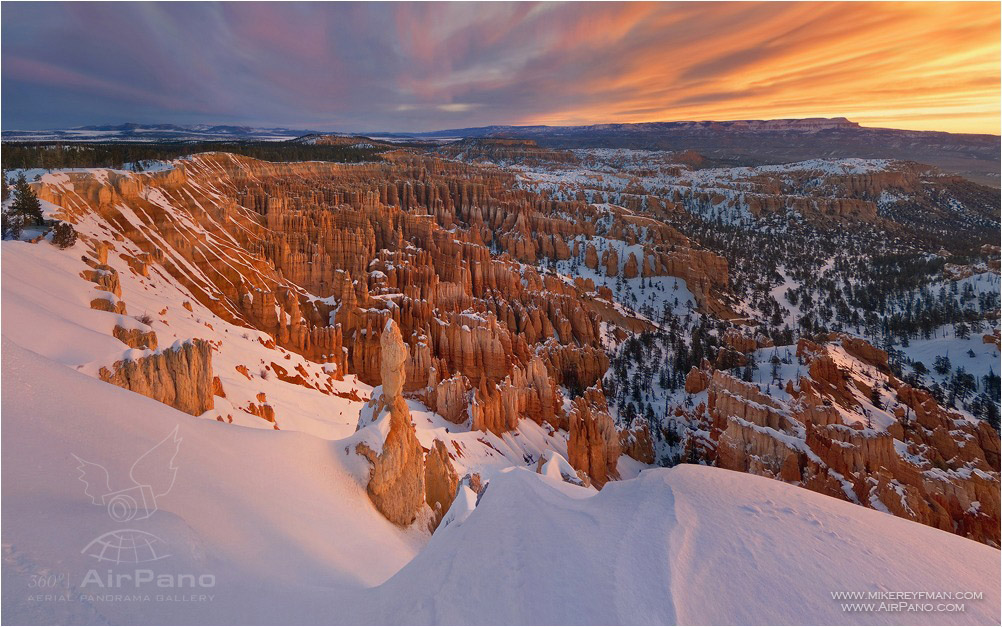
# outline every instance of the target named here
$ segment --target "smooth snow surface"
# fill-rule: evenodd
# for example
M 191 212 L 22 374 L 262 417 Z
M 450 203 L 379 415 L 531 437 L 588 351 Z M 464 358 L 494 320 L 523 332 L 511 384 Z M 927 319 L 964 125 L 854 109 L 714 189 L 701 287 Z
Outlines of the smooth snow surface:
M 411 608 L 411 621 L 440 623 L 597 624 L 781 624 L 997 622 L 999 611 L 999 554 L 994 549 L 920 525 L 760 477 L 700 466 L 683 465 L 670 469 L 646 470 L 635 480 L 610 483 L 592 498 L 578 499 L 564 495 L 524 470 L 516 469 L 494 480 L 468 521 L 435 536 L 425 551 L 377 591 L 383 604 L 377 619 L 392 622 Z M 831 591 L 969 590 L 984 591 L 984 601 L 968 602 L 966 614 L 846 613 L 832 597 Z M 410 592 L 416 587 L 427 589 L 427 597 L 416 602 Z

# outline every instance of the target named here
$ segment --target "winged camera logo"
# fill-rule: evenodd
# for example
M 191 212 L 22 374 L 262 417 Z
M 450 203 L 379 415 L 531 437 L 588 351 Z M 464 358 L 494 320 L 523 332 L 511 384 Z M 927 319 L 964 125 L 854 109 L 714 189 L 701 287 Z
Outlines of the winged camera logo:
M 149 519 L 157 510 L 157 500 L 170 492 L 176 479 L 177 467 L 174 462 L 182 440 L 176 427 L 168 436 L 138 457 L 129 470 L 128 481 L 115 482 L 114 489 L 111 475 L 104 466 L 73 455 L 78 463 L 79 480 L 84 484 L 84 493 L 94 505 L 104 506 L 110 518 L 118 524 Z M 101 535 L 88 544 L 81 552 L 101 561 L 117 564 L 156 561 L 170 556 L 163 551 L 166 543 L 154 534 L 136 529 L 118 529 Z

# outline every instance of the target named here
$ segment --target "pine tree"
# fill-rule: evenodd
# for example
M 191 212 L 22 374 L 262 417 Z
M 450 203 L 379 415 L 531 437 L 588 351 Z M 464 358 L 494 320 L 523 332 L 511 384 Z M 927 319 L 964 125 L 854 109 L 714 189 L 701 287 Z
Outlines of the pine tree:
M 0 216 L 0 232 L 2 232 L 2 237 L 6 238 L 10 237 L 14 239 L 19 239 L 21 234 L 21 228 L 20 219 L 10 219 L 7 212 L 3 212 Z
M 41 225 L 43 221 L 40 203 L 36 195 L 27 182 L 22 172 L 18 177 L 14 189 L 14 199 L 9 212 L 9 220 L 19 219 L 21 226 Z
M 52 244 L 62 249 L 70 247 L 74 245 L 77 239 L 77 235 L 74 228 L 70 223 L 64 222 L 59 222 L 53 227 Z
M 878 409 L 882 409 L 883 407 L 881 400 L 880 389 L 879 391 L 878 383 L 875 381 L 871 389 L 870 401 L 873 406 Z

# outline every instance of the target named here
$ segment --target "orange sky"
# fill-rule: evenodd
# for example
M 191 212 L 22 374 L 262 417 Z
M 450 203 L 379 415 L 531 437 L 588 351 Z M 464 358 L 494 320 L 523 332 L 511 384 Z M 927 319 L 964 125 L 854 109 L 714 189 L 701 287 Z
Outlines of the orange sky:
M 998 134 L 1000 130 L 1000 3 L 622 2 L 338 3 L 5 3 L 2 43 L 4 128 L 36 128 L 122 122 L 205 122 L 360 131 L 419 131 L 499 124 L 582 124 L 610 122 L 845 117 L 867 126 Z
M 582 105 L 524 117 L 524 123 L 562 124 L 672 120 L 711 120 L 845 116 L 866 126 L 999 134 L 1000 128 L 1000 3 L 860 3 L 806 3 L 690 5 L 690 11 L 664 11 L 665 5 L 633 5 L 630 10 L 608 7 L 609 15 L 564 41 L 569 53 L 596 39 L 614 55 L 620 38 L 656 42 L 634 48 L 615 74 L 597 72 L 587 83 Z M 657 33 L 671 34 L 657 43 Z M 620 94 L 611 103 L 610 93 Z

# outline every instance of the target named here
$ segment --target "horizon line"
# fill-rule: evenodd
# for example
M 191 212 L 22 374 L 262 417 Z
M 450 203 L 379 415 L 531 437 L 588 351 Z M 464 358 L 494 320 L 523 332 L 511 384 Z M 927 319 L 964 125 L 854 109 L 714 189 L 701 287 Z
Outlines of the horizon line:
M 73 126 L 42 128 L 24 128 L 2 129 L 3 133 L 22 131 L 27 132 L 79 130 L 89 127 L 110 127 L 130 125 L 143 126 L 168 125 L 186 128 L 198 126 L 217 126 L 240 127 L 255 129 L 281 129 L 322 133 L 336 133 L 353 135 L 382 133 L 399 135 L 438 133 L 453 130 L 480 129 L 491 127 L 530 128 L 584 128 L 598 126 L 687 123 L 771 122 L 816 120 L 831 121 L 845 121 L 863 129 L 941 133 L 956 135 L 985 135 L 995 137 L 1002 137 L 1001 133 L 983 132 L 959 132 L 927 128 L 921 129 L 914 129 L 889 126 L 871 126 L 855 121 L 845 116 L 809 116 L 804 117 L 750 118 L 716 119 L 674 119 L 622 122 L 593 122 L 581 124 L 486 123 L 477 125 L 417 131 L 377 129 L 367 130 L 341 130 L 329 128 L 309 128 L 309 124 L 297 129 L 295 125 L 268 123 L 257 124 L 230 122 L 196 122 L 192 123 L 170 122 L 135 122 L 127 121 L 116 123 L 94 124 L 84 124 Z

